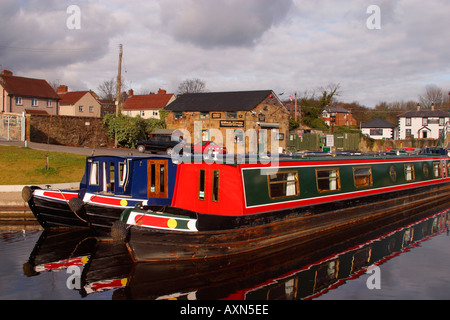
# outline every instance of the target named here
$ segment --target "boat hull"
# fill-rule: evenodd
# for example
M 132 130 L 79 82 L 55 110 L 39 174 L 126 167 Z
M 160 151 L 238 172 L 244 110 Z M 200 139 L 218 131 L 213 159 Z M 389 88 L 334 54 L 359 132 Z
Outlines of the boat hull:
M 25 187 L 22 193 L 25 200 L 28 204 L 35 217 L 39 223 L 44 229 L 57 228 L 65 228 L 69 227 L 76 228 L 85 228 L 89 227 L 88 221 L 82 213 L 76 213 L 72 211 L 69 205 L 70 200 L 78 197 L 78 191 L 60 190 L 45 190 L 35 187 Z
M 234 222 L 237 227 L 224 230 L 215 230 L 215 225 L 209 231 L 202 227 L 202 221 L 203 215 L 197 214 L 198 232 L 188 232 L 151 228 L 134 225 L 129 228 L 127 245 L 135 262 L 154 262 L 215 259 L 219 258 L 246 257 L 250 254 L 252 258 L 268 255 L 318 238 L 329 232 L 344 232 L 355 225 L 370 224 L 374 222 L 392 222 L 403 218 L 403 210 L 412 209 L 423 210 L 438 205 L 447 200 L 450 192 L 450 183 L 441 183 L 430 187 L 424 187 L 402 192 L 386 194 L 362 198 L 307 207 L 293 208 L 285 211 L 269 212 L 243 217 L 221 217 L 217 227 L 226 225 L 231 226 Z M 209 216 L 209 221 L 213 220 L 215 216 Z

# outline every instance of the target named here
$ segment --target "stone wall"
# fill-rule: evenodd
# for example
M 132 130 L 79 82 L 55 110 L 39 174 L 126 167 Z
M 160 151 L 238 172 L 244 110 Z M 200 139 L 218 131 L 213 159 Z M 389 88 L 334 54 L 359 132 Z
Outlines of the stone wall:
M 47 143 L 60 145 L 79 146 L 93 147 L 104 146 L 114 146 L 114 141 L 107 136 L 103 123 L 103 119 L 99 118 L 74 117 L 70 116 L 58 116 L 32 115 L 30 119 L 30 129 L 27 133 L 27 140 L 39 143 Z

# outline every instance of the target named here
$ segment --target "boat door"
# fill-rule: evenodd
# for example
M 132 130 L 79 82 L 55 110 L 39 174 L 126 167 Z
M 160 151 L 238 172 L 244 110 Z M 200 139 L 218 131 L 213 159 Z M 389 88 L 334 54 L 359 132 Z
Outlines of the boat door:
M 127 165 L 125 162 L 111 161 L 103 161 L 102 164 L 102 172 L 103 170 L 102 179 L 102 191 L 106 193 L 120 194 L 124 194 L 124 182 L 126 178 L 127 170 Z
M 147 193 L 149 198 L 168 198 L 168 160 L 147 160 L 147 174 L 148 178 L 147 187 Z

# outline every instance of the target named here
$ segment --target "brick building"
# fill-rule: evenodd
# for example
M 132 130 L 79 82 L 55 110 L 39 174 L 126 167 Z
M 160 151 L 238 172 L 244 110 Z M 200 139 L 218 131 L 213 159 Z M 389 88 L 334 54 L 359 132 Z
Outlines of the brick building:
M 192 142 L 213 141 L 226 147 L 229 153 L 259 153 L 273 151 L 271 141 L 276 141 L 281 149 L 285 150 L 289 127 L 289 113 L 273 91 L 269 90 L 259 91 L 219 92 L 196 93 L 184 94 L 164 108 L 171 113 L 166 118 L 167 129 L 185 129 L 189 134 Z M 234 148 L 234 152 L 230 148 Z

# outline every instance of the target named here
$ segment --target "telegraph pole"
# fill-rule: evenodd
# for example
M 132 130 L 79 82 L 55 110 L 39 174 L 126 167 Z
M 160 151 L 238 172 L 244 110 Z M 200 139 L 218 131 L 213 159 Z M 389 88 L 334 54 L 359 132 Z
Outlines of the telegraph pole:
M 116 117 L 118 117 L 120 113 L 121 84 L 121 74 L 122 64 L 123 50 L 123 46 L 124 45 L 120 44 L 119 60 L 118 71 L 117 81 L 116 96 L 116 102 L 115 100 L 116 108 Z M 115 137 L 115 147 L 119 146 L 118 145 L 117 138 L 117 132 L 116 130 Z

